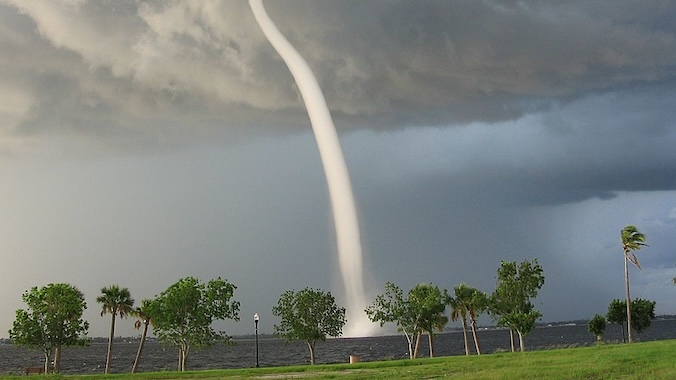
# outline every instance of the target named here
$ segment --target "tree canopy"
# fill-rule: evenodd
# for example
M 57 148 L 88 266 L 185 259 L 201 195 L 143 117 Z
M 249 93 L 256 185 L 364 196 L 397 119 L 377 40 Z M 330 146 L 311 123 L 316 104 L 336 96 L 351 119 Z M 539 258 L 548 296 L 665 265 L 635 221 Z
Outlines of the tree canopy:
M 655 317 L 654 309 L 657 302 L 638 298 L 631 301 L 631 328 L 637 332 L 640 333 L 644 331 L 650 326 L 652 321 Z M 626 301 L 617 299 L 613 299 L 609 305 L 606 317 L 609 323 L 617 324 L 622 327 L 627 321 L 626 308 Z
M 517 265 L 517 262 L 502 262 L 497 272 L 497 286 L 490 299 L 490 313 L 497 318 L 498 325 L 509 327 L 511 331 L 516 331 L 519 336 L 520 351 L 525 351 L 524 337 L 533 330 L 536 320 L 541 317 L 541 313 L 534 308 L 531 299 L 536 297 L 539 291 L 546 281 L 543 273 L 543 269 L 535 258 L 531 261 L 525 260 Z
M 87 345 L 86 334 L 89 326 L 88 322 L 82 319 L 82 315 L 86 307 L 84 296 L 77 288 L 69 284 L 57 283 L 41 287 L 34 287 L 24 293 L 22 299 L 27 305 L 27 309 L 16 309 L 16 318 L 9 332 L 9 336 L 16 345 L 42 351 L 44 358 L 45 374 L 49 369 L 49 365 L 52 355 L 54 355 L 54 370 L 58 372 L 60 364 L 61 348 L 65 346 Z
M 601 341 L 606 328 L 607 323 L 606 319 L 603 315 L 597 314 L 588 322 L 588 331 L 596 336 L 598 342 Z
M 310 353 L 310 364 L 316 364 L 315 346 L 317 341 L 325 341 L 327 337 L 336 337 L 342 335 L 342 330 L 346 322 L 345 313 L 345 308 L 337 305 L 335 299 L 331 293 L 309 288 L 306 288 L 297 292 L 293 290 L 287 291 L 280 296 L 278 303 L 273 309 L 273 315 L 281 318 L 280 324 L 274 326 L 275 334 L 289 341 L 303 341 L 307 343 Z
M 218 342 L 229 342 L 229 337 L 222 331 L 213 330 L 212 321 L 228 319 L 239 320 L 238 314 L 240 303 L 232 299 L 236 286 L 220 278 L 212 280 L 205 284 L 199 282 L 198 278 L 188 277 L 180 280 L 159 295 L 148 305 L 147 312 L 151 315 L 155 335 L 163 343 L 177 346 L 179 353 L 178 370 L 184 371 L 186 367 L 186 360 L 191 349 L 198 350 L 212 345 Z
M 410 290 L 405 298 L 402 290 L 395 284 L 387 282 L 385 288 L 385 293 L 377 296 L 373 303 L 365 310 L 370 320 L 378 323 L 382 326 L 387 323 L 395 323 L 399 331 L 404 333 L 408 344 L 409 358 L 416 358 L 421 334 L 425 331 L 430 334 L 430 354 L 433 355 L 433 330 L 442 330 L 448 320 L 443 314 L 446 306 L 450 301 L 446 291 L 442 292 L 438 287 L 430 284 L 420 284 Z

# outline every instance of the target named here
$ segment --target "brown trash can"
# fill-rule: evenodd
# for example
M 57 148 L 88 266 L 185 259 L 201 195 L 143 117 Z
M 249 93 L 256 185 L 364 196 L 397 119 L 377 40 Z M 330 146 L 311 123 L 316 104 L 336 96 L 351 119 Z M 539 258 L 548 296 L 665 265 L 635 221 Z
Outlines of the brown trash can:
M 351 364 L 358 363 L 359 361 L 359 357 L 355 355 L 350 355 L 349 358 L 349 363 Z

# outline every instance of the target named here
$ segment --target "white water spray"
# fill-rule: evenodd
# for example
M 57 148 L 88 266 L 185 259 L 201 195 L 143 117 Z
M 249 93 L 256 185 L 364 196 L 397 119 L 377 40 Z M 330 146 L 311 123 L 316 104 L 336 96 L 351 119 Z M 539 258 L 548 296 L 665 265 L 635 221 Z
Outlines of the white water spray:
M 373 325 L 365 315 L 364 310 L 367 306 L 363 280 L 362 253 L 358 220 L 352 189 L 347 168 L 330 112 L 323 94 L 315 77 L 308 64 L 282 34 L 267 14 L 261 0 L 248 0 L 256 20 L 266 37 L 287 65 L 299 89 L 308 113 L 317 143 L 327 182 L 334 217 L 340 268 L 345 290 L 347 306 L 347 325 L 345 329 L 345 336 L 360 336 L 369 335 L 373 330 Z

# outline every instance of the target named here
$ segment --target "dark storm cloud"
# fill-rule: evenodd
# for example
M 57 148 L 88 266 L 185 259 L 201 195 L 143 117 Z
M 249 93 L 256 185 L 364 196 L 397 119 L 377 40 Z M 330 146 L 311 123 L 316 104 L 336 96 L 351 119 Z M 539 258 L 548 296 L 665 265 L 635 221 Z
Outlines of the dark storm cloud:
M 676 214 L 676 5 L 669 1 L 376 1 L 293 0 L 282 2 L 264 1 L 269 14 L 314 69 L 338 126 L 360 212 L 366 260 L 373 272 L 366 279 L 374 293 L 388 280 L 405 287 L 428 281 L 449 289 L 462 281 L 490 292 L 500 260 L 541 259 L 548 282 L 537 301 L 547 321 L 588 317 L 604 311 L 610 299 L 623 296 L 623 266 L 618 231 L 629 223 L 648 235 L 650 247 L 638 254 L 645 270 L 631 277 L 635 296 L 658 300 L 658 311 L 674 313 L 671 278 L 675 276 L 673 248 Z M 307 286 L 329 289 L 335 279 L 335 244 L 323 173 L 306 114 L 291 74 L 257 27 L 246 1 L 42 1 L 0 0 L 0 201 L 0 236 L 6 255 L 0 273 L 9 285 L 1 289 L 0 331 L 7 331 L 24 290 L 47 281 L 69 281 L 81 286 L 89 300 L 93 335 L 105 335 L 109 326 L 91 306 L 100 287 L 117 282 L 129 287 L 137 300 L 155 295 L 181 276 L 226 277 L 239 285 L 237 297 L 242 303 L 242 322 L 234 332 L 250 333 L 249 314 L 267 315 L 282 290 Z M 93 263 L 86 277 L 73 262 Z M 273 318 L 263 318 L 264 331 L 272 331 Z
M 386 2 L 362 5 L 341 2 L 308 4 L 300 9 L 287 7 L 270 10 L 284 16 L 279 22 L 316 64 L 325 89 L 336 109 L 348 113 L 381 116 L 394 113 L 394 119 L 419 125 L 476 120 L 491 121 L 514 118 L 548 103 L 532 102 L 533 98 L 560 99 L 582 96 L 592 91 L 607 91 L 635 82 L 649 83 L 674 77 L 674 27 L 658 22 L 658 29 L 653 18 L 663 20 L 664 13 L 647 13 L 645 4 L 619 6 L 624 12 L 617 12 L 616 3 L 585 7 L 578 4 L 549 4 L 521 2 L 514 6 L 491 2 Z M 296 25 L 310 26 L 314 33 L 298 30 Z M 317 14 L 330 16 L 312 18 Z
M 268 5 L 272 17 L 314 68 L 340 126 L 380 128 L 419 125 L 445 125 L 468 122 L 514 120 L 533 112 L 547 109 L 557 102 L 580 98 L 596 92 L 614 91 L 639 84 L 649 86 L 676 77 L 676 37 L 668 16 L 675 12 L 670 3 L 603 2 L 585 3 L 399 1 L 376 2 L 346 1 L 295 1 Z M 88 110 L 105 115 L 108 109 L 126 113 L 128 117 L 108 126 L 122 134 L 132 132 L 153 136 L 162 132 L 150 115 L 172 109 L 183 124 L 206 113 L 214 122 L 210 130 L 224 124 L 226 131 L 251 127 L 251 123 L 273 125 L 275 121 L 257 117 L 263 111 L 281 112 L 283 125 L 307 123 L 290 74 L 255 26 L 246 2 L 201 3 L 155 2 L 76 3 L 72 4 L 15 2 L 16 9 L 4 5 L 2 15 L 9 20 L 3 48 L 12 47 L 14 59 L 3 62 L 3 69 L 15 70 L 33 85 L 29 92 L 35 105 L 24 119 L 74 118 L 77 113 L 85 114 L 78 123 L 96 128 L 86 116 Z M 53 127 L 53 123 L 36 122 L 32 129 Z M 65 116 L 54 115 L 54 102 Z M 214 135 L 206 130 L 198 134 Z

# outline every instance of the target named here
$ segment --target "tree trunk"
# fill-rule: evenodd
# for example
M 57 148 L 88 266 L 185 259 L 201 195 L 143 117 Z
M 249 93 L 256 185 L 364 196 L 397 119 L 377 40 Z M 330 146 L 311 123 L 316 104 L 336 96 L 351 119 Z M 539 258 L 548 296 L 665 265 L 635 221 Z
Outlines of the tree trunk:
M 179 371 L 183 371 L 184 369 L 184 364 L 183 345 L 181 344 L 179 344 L 178 351 L 178 361 L 177 370 Z
M 515 346 L 513 330 L 510 328 L 509 332 L 510 334 L 510 338 L 511 352 L 515 352 Z
M 186 369 L 187 357 L 189 355 L 190 343 L 186 341 L 182 341 L 180 347 L 179 357 L 179 361 L 180 371 L 185 371 Z
M 106 361 L 105 374 L 109 374 L 111 365 L 113 340 L 114 339 L 115 321 L 116 313 L 114 310 L 111 314 L 112 316 L 111 320 L 111 324 L 109 340 L 108 344 Z
M 53 369 L 55 373 L 58 373 L 60 369 L 60 365 L 62 349 L 61 346 L 57 346 L 54 353 L 54 362 Z M 49 373 L 47 369 L 46 368 L 45 374 Z
M 626 300 L 627 322 L 627 342 L 632 344 L 632 338 L 631 317 L 630 294 L 629 277 L 629 273 L 627 253 L 625 251 L 624 263 L 625 273 L 626 295 Z
M 52 354 L 51 350 L 45 350 L 47 351 L 43 351 L 44 355 L 44 373 L 47 374 L 48 372 L 50 362 L 51 358 L 51 354 Z
M 420 342 L 422 333 L 417 333 L 416 336 L 415 341 L 414 358 L 417 358 L 419 354 Z
M 471 326 L 473 337 L 473 339 L 475 343 L 475 347 L 478 355 L 482 355 L 481 354 L 480 346 L 477 334 L 476 324 L 476 320 L 474 318 L 470 318 L 471 322 Z
M 465 352 L 466 356 L 468 356 L 470 355 L 468 339 L 467 330 L 466 318 L 462 318 L 462 326 L 464 342 Z
M 315 352 L 315 342 L 313 341 L 308 341 L 307 343 L 310 353 L 310 364 L 313 365 L 316 363 Z
M 428 331 L 428 338 L 429 350 L 429 354 L 430 358 L 433 358 L 434 356 L 434 335 L 432 331 Z
M 414 359 L 414 346 L 413 337 L 409 334 L 405 332 L 406 339 L 407 339 L 409 355 L 409 359 Z
M 524 338 L 523 334 L 519 331 L 517 331 L 519 338 L 520 351 L 523 352 L 525 351 L 525 347 Z
M 144 321 L 144 328 L 138 350 L 137 351 L 131 372 L 136 374 L 144 346 L 147 334 L 148 328 L 149 323 Z

